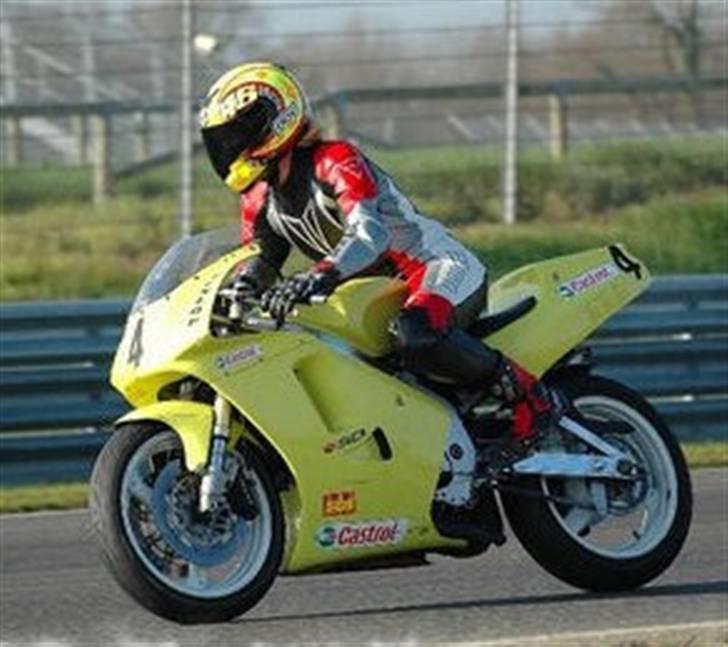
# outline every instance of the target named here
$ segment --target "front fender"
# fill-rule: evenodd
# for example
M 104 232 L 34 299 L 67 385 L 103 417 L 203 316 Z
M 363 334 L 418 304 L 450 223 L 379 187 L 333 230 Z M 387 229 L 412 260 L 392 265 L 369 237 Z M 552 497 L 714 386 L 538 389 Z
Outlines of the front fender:
M 171 400 L 151 404 L 133 411 L 116 421 L 115 427 L 129 422 L 152 421 L 160 422 L 174 430 L 182 441 L 186 468 L 190 471 L 195 471 L 205 466 L 208 462 L 214 417 L 214 412 L 210 405 L 197 402 Z

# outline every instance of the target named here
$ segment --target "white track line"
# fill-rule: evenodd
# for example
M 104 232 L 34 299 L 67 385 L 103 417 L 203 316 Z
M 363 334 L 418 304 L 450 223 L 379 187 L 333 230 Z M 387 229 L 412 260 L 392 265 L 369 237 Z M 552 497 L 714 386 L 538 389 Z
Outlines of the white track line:
M 544 634 L 497 639 L 497 640 L 472 643 L 467 644 L 483 647 L 507 647 L 544 644 L 561 645 L 569 644 L 580 645 L 600 644 L 609 639 L 665 638 L 667 633 L 672 640 L 678 639 L 677 634 L 701 633 L 716 631 L 728 632 L 728 620 L 688 623 L 668 625 L 659 625 L 614 629 L 607 629 L 600 631 L 577 632 Z

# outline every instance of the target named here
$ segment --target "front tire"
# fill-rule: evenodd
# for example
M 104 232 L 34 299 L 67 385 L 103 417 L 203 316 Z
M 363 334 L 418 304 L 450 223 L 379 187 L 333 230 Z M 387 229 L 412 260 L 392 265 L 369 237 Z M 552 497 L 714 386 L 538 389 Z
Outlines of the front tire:
M 589 502 L 597 493 L 609 508 L 609 514 L 600 520 L 596 513 L 585 508 L 504 493 L 502 501 L 512 529 L 524 547 L 541 566 L 560 579 L 576 587 L 597 592 L 612 592 L 630 590 L 645 584 L 662 573 L 676 558 L 688 534 L 692 511 L 692 498 L 689 474 L 680 446 L 654 408 L 637 393 L 614 381 L 593 375 L 571 374 L 553 385 L 566 396 L 585 419 L 627 423 L 632 432 L 602 437 L 643 465 L 645 471 L 644 484 L 632 486 L 589 480 L 530 477 L 519 480 L 518 485 L 539 494 L 544 493 Z M 618 537 L 629 516 L 635 514 L 640 526 L 623 537 Z M 640 506 L 632 505 L 641 499 L 645 508 L 640 514 Z M 603 522 L 610 522 L 617 526 L 616 531 Z
M 265 465 L 254 451 L 245 451 L 245 457 L 236 452 L 228 452 L 225 461 L 229 493 L 213 513 L 206 516 L 197 513 L 198 475 L 185 471 L 180 439 L 172 430 L 154 423 L 143 422 L 123 426 L 113 434 L 96 461 L 91 480 L 90 516 L 105 563 L 121 587 L 145 608 L 165 618 L 186 624 L 223 621 L 239 616 L 259 601 L 273 583 L 281 564 L 284 542 L 284 525 L 280 502 Z M 241 505 L 240 482 L 250 489 L 245 504 Z M 251 513 L 251 499 L 256 509 Z

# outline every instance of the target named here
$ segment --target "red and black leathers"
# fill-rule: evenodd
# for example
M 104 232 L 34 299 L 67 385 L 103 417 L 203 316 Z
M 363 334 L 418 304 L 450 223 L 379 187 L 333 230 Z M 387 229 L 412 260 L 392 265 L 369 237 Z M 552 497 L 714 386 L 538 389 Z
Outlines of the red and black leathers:
M 280 269 L 293 244 L 316 263 L 319 270 L 336 267 L 341 280 L 364 274 L 399 276 L 410 286 L 410 296 L 404 308 L 421 307 L 427 312 L 431 325 L 439 329 L 447 328 L 455 308 L 483 286 L 486 271 L 476 257 L 455 240 L 441 224 L 419 214 L 412 203 L 399 191 L 391 178 L 364 156 L 355 146 L 343 141 L 331 141 L 294 149 L 290 175 L 282 186 L 272 186 L 266 182 L 258 182 L 241 196 L 242 242 L 246 244 L 254 240 L 260 245 L 262 261 L 269 266 L 267 273 L 254 264 L 251 270 L 268 286 L 275 275 L 269 268 Z

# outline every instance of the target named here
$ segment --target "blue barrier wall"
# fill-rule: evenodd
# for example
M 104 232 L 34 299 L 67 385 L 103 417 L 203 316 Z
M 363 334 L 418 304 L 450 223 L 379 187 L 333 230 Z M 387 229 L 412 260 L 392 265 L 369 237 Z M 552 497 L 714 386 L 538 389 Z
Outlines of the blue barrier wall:
M 108 383 L 109 369 L 130 303 L 119 300 L 12 303 L 0 304 L 0 485 L 85 479 L 113 421 L 127 411 L 128 407 Z M 728 431 L 728 275 L 676 276 L 659 278 L 641 298 L 611 319 L 590 341 L 597 372 L 623 382 L 649 397 L 681 440 L 727 439 Z

